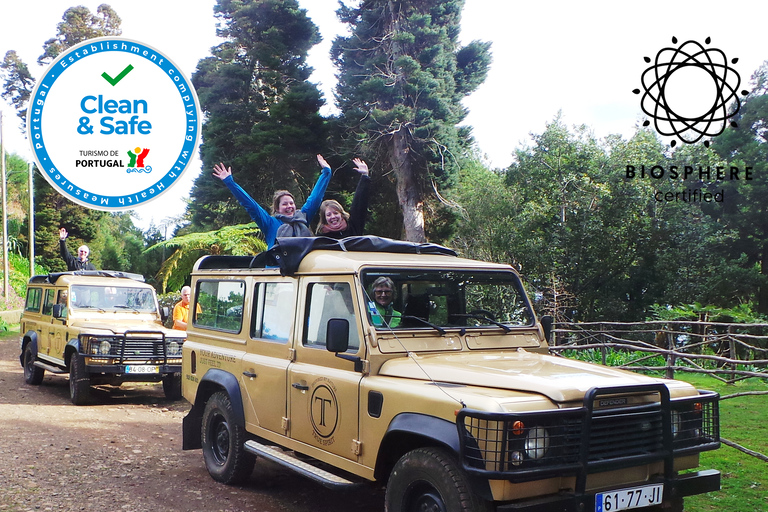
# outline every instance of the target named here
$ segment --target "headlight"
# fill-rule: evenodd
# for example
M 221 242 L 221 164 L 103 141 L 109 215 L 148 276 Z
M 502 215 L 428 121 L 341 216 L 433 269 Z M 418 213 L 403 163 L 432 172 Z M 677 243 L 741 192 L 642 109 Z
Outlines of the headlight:
M 102 340 L 100 344 L 99 343 L 99 348 L 98 353 L 101 355 L 106 355 L 110 353 L 111 348 L 111 344 L 110 342 L 106 340 Z
M 168 343 L 167 348 L 167 355 L 170 356 L 177 356 L 181 354 L 181 346 L 178 342 L 174 341 L 172 341 Z
M 543 458 L 549 448 L 550 440 L 548 431 L 543 427 L 533 427 L 527 433 L 525 441 L 525 454 L 531 459 L 538 459 Z

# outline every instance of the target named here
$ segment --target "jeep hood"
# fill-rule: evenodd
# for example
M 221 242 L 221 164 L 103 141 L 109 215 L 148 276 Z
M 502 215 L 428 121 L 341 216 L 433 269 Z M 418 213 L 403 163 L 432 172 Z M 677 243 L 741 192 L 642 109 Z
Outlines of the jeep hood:
M 556 402 L 581 401 L 589 388 L 603 386 L 619 386 L 657 382 L 657 379 L 625 371 L 563 358 L 528 352 L 520 348 L 516 351 L 442 354 L 414 354 L 412 358 L 401 358 L 387 361 L 379 371 L 380 375 L 410 379 L 427 380 L 478 387 L 494 388 L 541 394 Z
M 171 337 L 175 338 L 182 337 L 186 337 L 186 332 L 178 330 L 168 329 L 157 323 L 146 321 L 127 321 L 120 319 L 119 321 L 107 322 L 102 322 L 91 320 L 79 320 L 71 324 L 72 327 L 78 328 L 81 332 L 96 335 L 119 335 L 123 334 L 127 331 L 142 332 L 160 332 L 164 333 L 166 337 Z

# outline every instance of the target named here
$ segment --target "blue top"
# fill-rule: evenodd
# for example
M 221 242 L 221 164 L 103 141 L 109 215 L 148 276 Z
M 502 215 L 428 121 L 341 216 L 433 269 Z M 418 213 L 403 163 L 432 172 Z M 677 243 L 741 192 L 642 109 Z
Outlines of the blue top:
M 268 250 L 274 245 L 278 228 L 284 223 L 271 215 L 237 184 L 231 175 L 222 180 L 238 201 L 246 210 L 258 226 L 264 235 Z M 309 223 L 316 214 L 322 201 L 331 176 L 331 171 L 330 167 L 324 167 L 310 195 L 300 211 L 304 213 Z

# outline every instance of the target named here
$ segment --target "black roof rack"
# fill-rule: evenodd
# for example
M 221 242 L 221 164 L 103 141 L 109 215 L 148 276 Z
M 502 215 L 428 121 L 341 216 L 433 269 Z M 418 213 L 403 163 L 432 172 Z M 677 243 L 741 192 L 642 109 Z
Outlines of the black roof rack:
M 282 275 L 293 275 L 304 257 L 311 252 L 317 250 L 326 250 L 348 252 L 375 252 L 421 254 L 435 254 L 451 256 L 458 256 L 454 250 L 436 244 L 408 242 L 373 236 L 355 236 L 338 240 L 327 237 L 285 237 L 277 238 L 274 246 L 270 249 L 254 256 L 228 256 L 218 255 L 206 256 L 199 260 L 198 269 L 243 269 L 272 267 L 279 268 Z
M 79 270 L 75 271 L 59 272 L 50 273 L 46 275 L 36 275 L 29 279 L 29 283 L 48 283 L 55 284 L 61 276 L 69 275 L 76 276 L 87 276 L 129 279 L 137 281 L 144 282 L 145 280 L 143 275 L 134 273 L 111 270 Z

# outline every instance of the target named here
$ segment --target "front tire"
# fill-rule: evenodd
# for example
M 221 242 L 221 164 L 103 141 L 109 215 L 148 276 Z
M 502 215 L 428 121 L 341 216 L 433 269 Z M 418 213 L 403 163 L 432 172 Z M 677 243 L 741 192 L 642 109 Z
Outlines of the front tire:
M 85 365 L 84 358 L 78 354 L 73 354 L 71 358 L 69 379 L 70 395 L 70 399 L 74 405 L 86 405 L 90 400 L 90 378 Z
M 162 380 L 163 390 L 166 398 L 170 400 L 178 400 L 182 397 L 181 384 L 181 373 L 171 373 L 163 376 Z
M 29 385 L 39 385 L 42 383 L 44 376 L 44 369 L 33 365 L 36 359 L 36 355 L 33 351 L 31 343 L 28 343 L 25 348 L 24 353 L 24 366 L 23 364 L 25 381 Z
M 475 494 L 470 487 L 465 472 L 460 468 L 451 454 L 441 448 L 420 448 L 407 453 L 399 460 L 393 469 L 387 485 L 385 497 L 385 512 L 491 512 L 492 505 Z
M 203 455 L 206 467 L 213 480 L 229 485 L 241 483 L 252 473 L 255 462 L 255 457 L 244 450 L 244 444 L 246 437 L 244 426 L 237 423 L 230 399 L 225 392 L 220 391 L 212 395 L 207 402 L 203 414 L 201 435 Z

